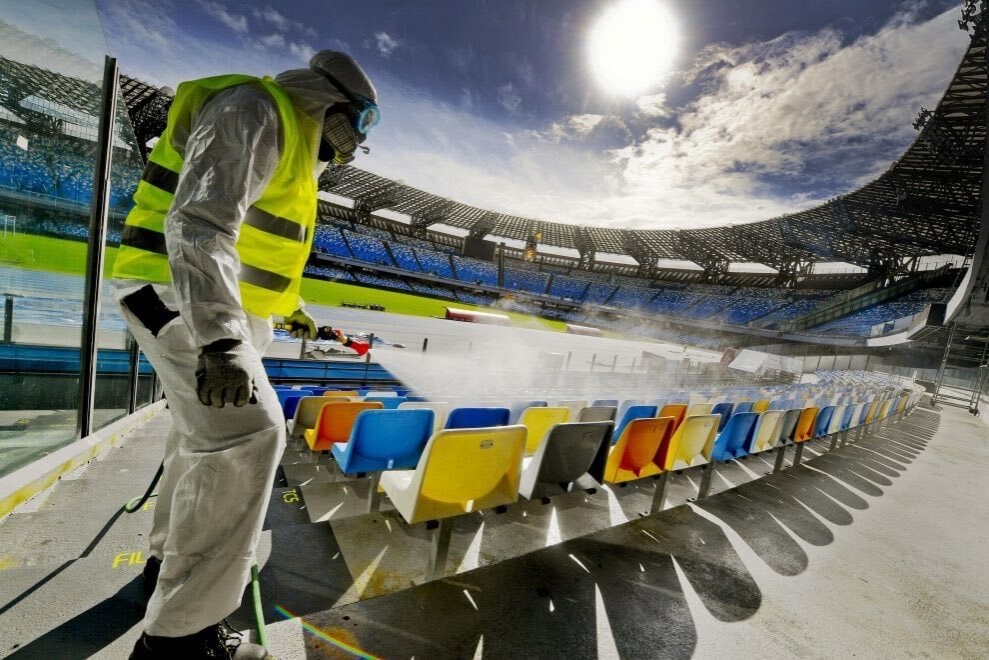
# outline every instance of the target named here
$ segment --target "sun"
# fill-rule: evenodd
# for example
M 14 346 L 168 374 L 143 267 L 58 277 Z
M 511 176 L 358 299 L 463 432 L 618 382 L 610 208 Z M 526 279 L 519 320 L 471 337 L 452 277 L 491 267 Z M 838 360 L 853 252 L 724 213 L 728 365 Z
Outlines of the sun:
M 678 28 L 672 16 L 658 0 L 619 0 L 604 12 L 591 32 L 588 45 L 591 70 L 599 85 L 613 95 L 634 96 L 649 92 L 657 87 L 670 68 L 677 50 Z

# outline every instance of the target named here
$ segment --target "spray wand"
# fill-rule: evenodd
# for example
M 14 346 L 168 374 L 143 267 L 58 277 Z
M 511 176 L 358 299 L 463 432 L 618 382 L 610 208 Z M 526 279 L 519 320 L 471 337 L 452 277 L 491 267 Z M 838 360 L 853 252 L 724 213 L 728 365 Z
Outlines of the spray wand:
M 322 340 L 334 340 L 355 351 L 359 357 L 366 354 L 370 348 L 369 342 L 363 340 L 350 337 L 344 334 L 342 330 L 333 328 L 330 326 L 322 326 L 317 328 L 317 339 Z M 294 323 L 275 323 L 274 328 L 288 331 L 290 332 L 309 329 L 305 325 L 293 322 Z

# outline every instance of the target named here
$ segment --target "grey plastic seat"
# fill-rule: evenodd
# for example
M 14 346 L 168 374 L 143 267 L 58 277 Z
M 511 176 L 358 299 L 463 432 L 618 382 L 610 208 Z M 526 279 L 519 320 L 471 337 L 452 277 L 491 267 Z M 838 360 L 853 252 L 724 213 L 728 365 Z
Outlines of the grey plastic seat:
M 800 417 L 803 411 L 803 408 L 794 408 L 796 409 L 787 410 L 780 423 L 781 431 L 779 441 L 777 446 L 783 446 L 793 443 L 793 435 Z
M 573 484 L 577 488 L 598 487 L 603 481 L 614 421 L 603 421 L 556 424 L 551 428 L 531 459 L 524 466 L 518 493 L 528 499 L 547 497 L 568 492 Z
M 617 406 L 590 406 L 582 409 L 577 416 L 577 422 L 615 421 L 617 412 Z

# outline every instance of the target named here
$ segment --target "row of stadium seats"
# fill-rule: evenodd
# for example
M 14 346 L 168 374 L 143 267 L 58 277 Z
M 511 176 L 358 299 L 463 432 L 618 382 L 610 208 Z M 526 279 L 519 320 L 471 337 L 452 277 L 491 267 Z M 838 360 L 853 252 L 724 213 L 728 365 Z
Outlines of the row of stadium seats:
M 545 401 L 516 402 L 510 407 L 453 407 L 443 402 L 408 401 L 408 397 L 367 396 L 360 401 L 338 396 L 302 398 L 288 425 L 291 437 L 304 439 L 311 450 L 330 450 L 338 470 L 348 477 L 372 475 L 368 511 L 378 510 L 378 484 L 408 524 L 437 520 L 442 531 L 446 520 L 476 510 L 512 505 L 519 498 L 546 498 L 576 489 L 629 482 L 649 477 L 658 477 L 651 510 L 662 510 L 668 476 L 673 471 L 701 469 L 698 499 L 707 496 L 717 464 L 776 450 L 775 472 L 783 468 L 787 447 L 795 446 L 794 465 L 798 465 L 805 442 L 829 438 L 831 451 L 895 414 L 909 411 L 918 401 L 921 393 L 857 385 L 834 388 L 798 387 L 792 397 L 747 402 L 642 404 L 631 401 L 592 401 L 568 400 L 549 407 Z M 444 572 L 443 534 L 436 536 L 441 551 L 431 557 L 429 578 Z M 822 400 L 805 401 L 797 395 L 816 392 Z

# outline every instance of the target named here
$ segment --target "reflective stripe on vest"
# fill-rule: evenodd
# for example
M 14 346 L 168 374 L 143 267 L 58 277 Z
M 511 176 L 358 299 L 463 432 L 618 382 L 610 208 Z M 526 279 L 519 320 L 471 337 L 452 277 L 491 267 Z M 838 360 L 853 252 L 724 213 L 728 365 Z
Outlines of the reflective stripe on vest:
M 264 88 L 276 102 L 281 123 L 282 152 L 275 172 L 261 197 L 245 213 L 236 246 L 241 265 L 239 274 L 241 301 L 246 310 L 257 315 L 288 314 L 297 308 L 299 286 L 313 237 L 316 208 L 316 184 L 313 177 L 314 147 L 318 142 L 319 126 L 307 117 L 297 112 L 285 92 L 272 80 L 231 74 L 181 84 L 171 110 L 166 130 L 153 149 L 135 195 L 136 205 L 127 218 L 114 267 L 114 277 L 166 282 L 171 280 L 164 232 L 165 220 L 179 182 L 182 159 L 171 143 L 176 127 L 187 133 L 197 110 L 216 92 L 239 84 L 255 84 Z

